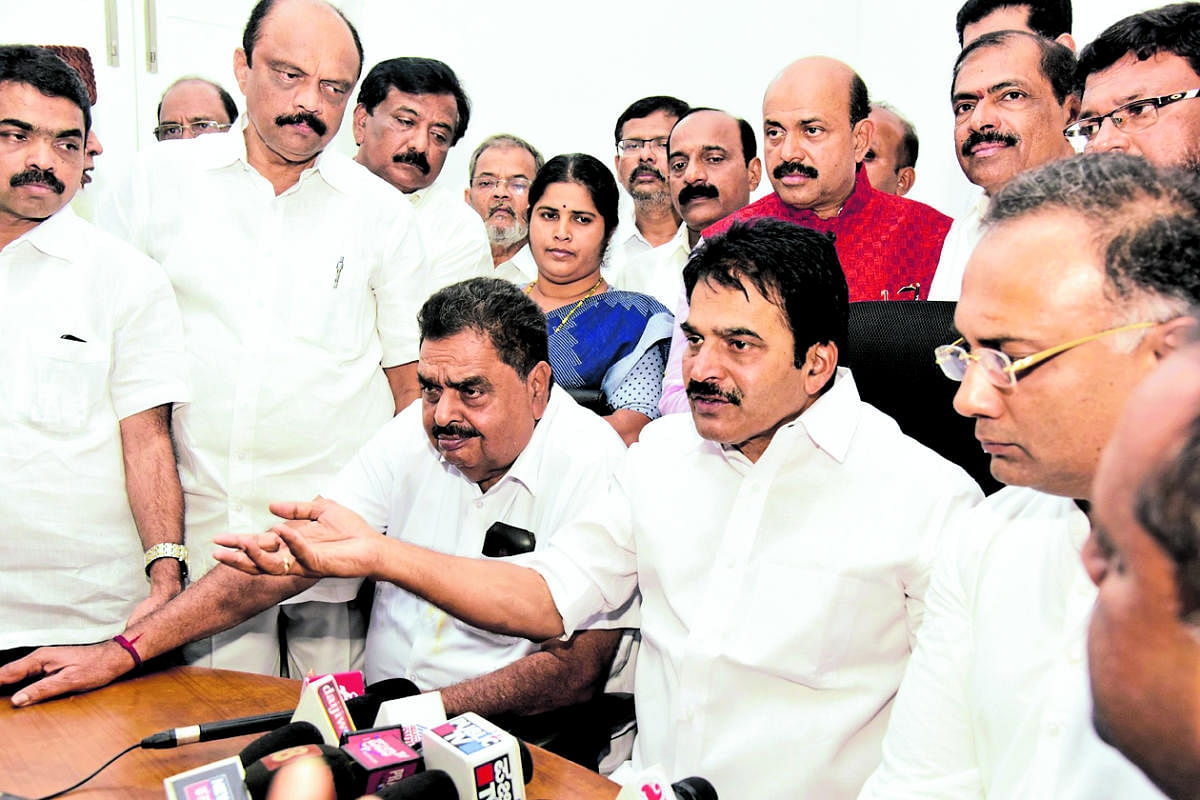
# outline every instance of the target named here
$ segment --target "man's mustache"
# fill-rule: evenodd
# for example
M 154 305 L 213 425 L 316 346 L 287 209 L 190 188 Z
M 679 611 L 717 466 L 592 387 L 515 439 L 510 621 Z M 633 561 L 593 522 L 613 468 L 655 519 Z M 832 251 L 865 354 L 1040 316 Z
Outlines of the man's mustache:
M 443 425 L 434 424 L 431 428 L 431 434 L 434 439 L 443 437 L 458 438 L 466 438 L 479 437 L 480 433 L 475 429 L 468 426 L 453 424 L 443 426 Z
M 993 130 L 974 131 L 969 134 L 962 145 L 961 150 L 963 156 L 970 156 L 972 149 L 979 144 L 991 142 L 998 143 L 1008 146 L 1016 146 L 1019 142 L 1019 138 L 1012 133 Z
M 488 210 L 488 216 L 489 218 L 499 211 L 504 211 L 515 219 L 516 215 L 514 209 L 509 203 L 504 202 L 500 202 L 489 205 Z
M 699 398 L 724 400 L 732 405 L 740 406 L 742 401 L 742 393 L 735 389 L 727 390 L 722 389 L 718 384 L 712 381 L 700 381 L 690 380 L 686 388 L 686 393 L 689 399 Z
M 277 126 L 284 127 L 288 125 L 305 124 L 309 126 L 318 136 L 324 136 L 327 131 L 327 127 L 325 123 L 312 113 L 308 112 L 300 112 L 294 114 L 277 116 L 274 121 Z
M 10 177 L 10 186 L 14 188 L 25 185 L 34 184 L 44 184 L 48 186 L 57 194 L 62 194 L 65 190 L 65 185 L 56 177 L 52 171 L 48 171 L 35 167 L 31 167 Z
M 393 163 L 405 164 L 409 164 L 415 167 L 424 175 L 429 174 L 431 168 L 427 159 L 424 153 L 416 150 L 406 150 L 405 152 L 392 156 Z
M 688 184 L 681 189 L 678 196 L 678 202 L 681 207 L 695 199 L 704 198 L 719 199 L 719 190 L 714 186 L 710 184 Z
M 816 168 L 798 161 L 786 161 L 777 165 L 772 174 L 777 179 L 781 179 L 790 174 L 797 174 L 812 179 L 816 179 L 819 174 Z
M 654 177 L 661 181 L 665 182 L 666 178 L 661 171 L 652 165 L 646 164 L 640 164 L 632 171 L 629 177 L 628 182 L 632 185 L 637 178 L 644 175 Z

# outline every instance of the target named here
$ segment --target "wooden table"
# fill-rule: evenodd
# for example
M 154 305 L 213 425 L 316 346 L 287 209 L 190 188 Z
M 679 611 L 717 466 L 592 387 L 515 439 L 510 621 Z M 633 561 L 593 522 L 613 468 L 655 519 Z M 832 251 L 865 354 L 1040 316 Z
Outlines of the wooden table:
M 99 690 L 20 709 L 13 708 L 6 697 L 0 697 L 0 791 L 35 798 L 64 788 L 88 774 L 125 747 L 165 728 L 294 708 L 299 692 L 299 682 L 232 671 L 179 667 L 117 683 Z M 255 735 L 160 750 L 135 750 L 125 755 L 67 798 L 163 798 L 162 778 L 238 753 Z M 533 746 L 534 778 L 526 788 L 530 800 L 580 799 L 612 800 L 620 789 L 615 783 L 555 755 Z

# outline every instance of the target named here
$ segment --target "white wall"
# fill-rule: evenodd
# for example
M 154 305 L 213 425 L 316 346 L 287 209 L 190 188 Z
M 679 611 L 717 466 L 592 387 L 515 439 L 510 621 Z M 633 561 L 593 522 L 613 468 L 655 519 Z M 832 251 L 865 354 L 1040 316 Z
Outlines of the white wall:
M 770 78 L 789 61 L 806 55 L 825 54 L 845 60 L 862 74 L 874 98 L 890 101 L 916 124 L 922 142 L 917 180 L 911 196 L 954 214 L 968 188 L 953 156 L 948 76 L 957 50 L 953 19 L 961 0 L 846 0 L 839 2 L 782 4 L 776 1 L 587 4 L 540 1 L 499 3 L 476 0 L 423 4 L 390 0 L 349 0 L 341 5 L 363 34 L 367 65 L 401 54 L 440 58 L 455 68 L 473 101 L 474 112 L 467 136 L 452 152 L 442 179 L 465 186 L 469 151 L 488 134 L 506 130 L 529 139 L 548 156 L 567 151 L 587 151 L 611 164 L 614 119 L 633 100 L 649 94 L 672 94 L 693 104 L 725 108 L 759 127 L 761 94 Z M 120 14 L 123 63 L 119 68 L 104 66 L 104 0 L 58 0 L 52 4 L 0 0 L 6 40 L 86 45 L 91 49 L 100 87 L 96 124 L 108 151 L 97 168 L 98 179 L 147 142 L 159 93 L 177 75 L 198 72 L 224 82 L 238 100 L 230 63 L 252 0 L 156 0 L 160 72 L 146 72 L 143 53 L 145 0 L 113 0 Z M 1076 3 L 1075 35 L 1081 46 L 1118 18 L 1151 6 L 1137 0 L 1091 0 Z M 354 145 L 344 130 L 336 146 L 351 153 Z

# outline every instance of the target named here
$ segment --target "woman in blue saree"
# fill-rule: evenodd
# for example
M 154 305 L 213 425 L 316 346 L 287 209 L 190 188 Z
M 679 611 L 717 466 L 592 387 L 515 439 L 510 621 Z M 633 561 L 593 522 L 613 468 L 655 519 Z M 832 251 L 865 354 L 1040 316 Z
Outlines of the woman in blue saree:
M 611 412 L 604 416 L 628 444 L 636 440 L 643 426 L 659 415 L 657 407 L 673 323 L 671 312 L 650 296 L 609 287 L 600 272 L 606 247 L 617 225 L 618 188 L 608 168 L 588 154 L 572 154 L 553 157 L 538 173 L 529 189 L 529 246 L 538 269 L 538 278 L 525 289 L 547 315 L 551 364 L 555 382 L 568 389 L 600 391 Z

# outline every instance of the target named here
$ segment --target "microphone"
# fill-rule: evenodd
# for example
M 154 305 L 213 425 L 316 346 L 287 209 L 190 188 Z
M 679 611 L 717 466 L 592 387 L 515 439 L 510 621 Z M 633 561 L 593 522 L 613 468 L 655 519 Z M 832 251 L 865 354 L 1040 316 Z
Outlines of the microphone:
M 427 770 L 440 769 L 446 771 L 455 785 L 460 800 L 491 800 L 498 797 L 525 800 L 526 773 L 532 777 L 532 759 L 526 769 L 518 739 L 472 712 L 466 712 L 430 729 L 422 737 L 422 750 Z
M 679 800 L 718 800 L 717 792 L 710 782 L 703 777 L 691 776 L 674 783 L 670 786 Z
M 243 766 L 248 766 L 256 761 L 278 751 L 300 746 L 323 743 L 323 737 L 314 725 L 304 720 L 287 724 L 254 740 L 245 746 L 238 755 Z
M 191 743 L 208 741 L 270 731 L 291 722 L 294 712 L 289 710 L 256 715 L 228 720 L 209 722 L 164 730 L 146 737 L 140 743 L 140 747 L 147 749 L 163 749 Z M 419 693 L 418 688 L 410 681 L 398 678 L 381 681 L 367 687 L 367 694 L 345 701 L 355 725 L 371 726 L 381 703 Z
M 310 757 L 320 758 L 330 770 L 337 798 L 355 798 L 361 795 L 361 786 L 352 771 L 350 757 L 337 748 L 326 744 L 309 744 L 273 753 L 249 765 L 245 771 L 244 784 L 251 800 L 265 800 L 270 790 L 270 786 L 280 770 L 287 764 L 299 758 Z
M 641 771 L 630 780 L 624 783 L 623 787 L 617 796 L 617 800 L 644 800 L 649 797 L 658 800 L 718 800 L 718 795 L 711 783 L 703 777 L 694 776 L 685 778 L 670 785 L 661 765 L 656 764 Z

